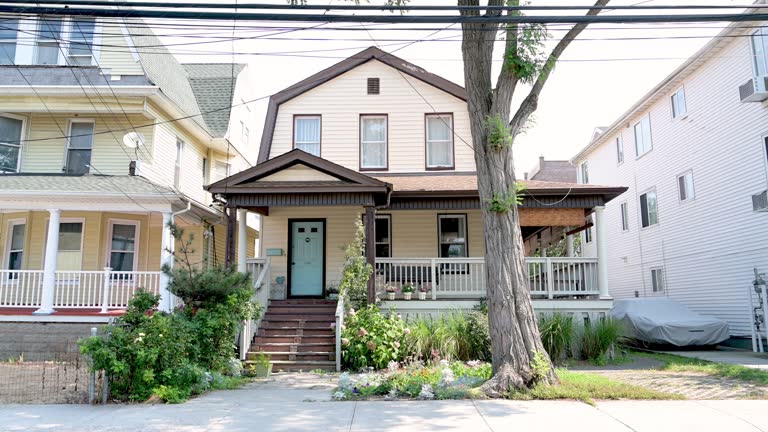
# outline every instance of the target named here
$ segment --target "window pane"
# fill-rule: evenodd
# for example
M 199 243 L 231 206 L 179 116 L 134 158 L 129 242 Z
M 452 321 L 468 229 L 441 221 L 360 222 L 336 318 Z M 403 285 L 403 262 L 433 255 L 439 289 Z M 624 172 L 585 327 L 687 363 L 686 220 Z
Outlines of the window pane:
M 2 27 L 0 30 L 0 64 L 7 65 L 15 63 L 16 42 L 18 26 L 18 20 L 3 20 Z
M 378 117 L 362 117 L 362 133 L 364 142 L 386 142 L 386 131 L 387 127 L 386 122 L 386 118 Z
M 452 142 L 448 141 L 437 141 L 439 142 L 427 141 L 427 165 L 431 167 L 449 167 L 453 165 L 453 153 Z
M 452 140 L 452 136 L 451 125 L 452 121 L 451 116 L 427 116 L 427 139 L 431 141 L 439 140 L 444 141 L 448 141 Z
M 5 172 L 17 172 L 18 163 L 19 147 L 12 146 L 8 145 L 0 144 L 0 173 Z
M 378 168 L 386 166 L 386 147 L 384 143 L 363 143 L 362 150 L 363 155 L 362 160 L 362 166 L 370 168 Z
M 647 198 L 648 217 L 649 225 L 653 225 L 657 223 L 657 207 L 656 192 L 649 192 L 646 194 Z
M 112 230 L 111 250 L 116 251 L 134 251 L 135 245 L 136 229 L 136 225 L 114 224 Z
M 51 42 L 56 41 L 61 39 L 62 22 L 62 18 L 48 17 L 41 17 L 39 24 L 39 40 Z
M 640 196 L 641 216 L 641 218 L 642 226 L 645 227 L 649 226 L 648 210 L 647 195 L 648 194 L 644 194 Z
M 115 271 L 133 271 L 134 252 L 112 252 L 110 255 L 110 267 Z
M 754 66 L 756 75 L 761 76 L 766 75 L 765 56 L 763 43 L 763 39 L 761 36 L 761 32 L 757 32 L 751 37 L 754 62 Z
M 644 149 L 643 153 L 644 153 L 650 150 L 652 146 L 651 132 L 650 125 L 650 121 L 648 117 L 646 117 L 641 121 L 643 136 Z
M 388 244 L 376 244 L 375 249 L 376 247 L 376 257 L 380 257 L 384 258 L 389 257 L 391 256 L 390 249 L 390 245 Z
M 66 169 L 66 173 L 70 175 L 79 175 L 89 173 L 89 168 L 91 156 L 91 150 L 74 150 L 70 149 L 68 152 Z
M 461 243 L 465 242 L 465 234 L 464 217 L 445 217 L 440 219 L 440 239 L 441 243 Z
M 440 257 L 447 258 L 466 257 L 466 250 L 464 244 L 441 244 Z
M 0 143 L 4 143 L 16 145 L 20 145 L 23 125 L 23 121 L 21 120 L 0 116 Z
M 12 233 L 10 249 L 13 250 L 22 250 L 24 246 L 25 232 L 25 224 L 14 224 L 12 229 Z
M 389 218 L 380 218 L 375 219 L 375 243 L 389 243 Z
M 320 118 L 297 117 L 295 127 L 295 143 L 320 143 L 321 127 Z
M 70 127 L 70 138 L 69 147 L 72 149 L 91 149 L 93 143 L 94 123 L 73 122 Z
M 617 137 L 615 142 L 616 144 L 617 157 L 617 161 L 618 163 L 622 163 L 624 159 L 622 142 L 620 138 Z
M 361 117 L 361 150 L 362 154 L 361 161 L 362 167 L 369 168 L 382 168 L 386 167 L 386 150 L 387 130 L 387 119 L 383 117 Z
M 95 20 L 92 18 L 80 18 L 72 20 L 72 28 L 70 38 L 70 45 L 69 52 L 71 56 L 88 56 L 88 59 L 77 60 L 79 64 L 90 64 L 90 57 L 92 54 L 92 47 L 95 25 Z M 79 63 L 81 61 L 86 61 L 86 63 Z
M 687 199 L 687 194 L 686 187 L 685 176 L 679 176 L 678 179 L 679 197 L 681 201 Z
M 60 50 L 58 44 L 52 43 L 47 43 L 43 44 L 38 44 L 35 63 L 39 65 L 54 65 L 58 64 L 58 58 Z
M 9 257 L 8 270 L 19 270 L 22 268 L 22 264 L 23 252 L 20 251 L 16 252 L 10 252 Z M 12 280 L 18 278 L 18 274 L 13 274 L 9 276 Z
M 83 225 L 80 221 L 76 223 L 60 223 L 59 240 L 58 251 L 79 251 L 81 248 L 82 231 Z

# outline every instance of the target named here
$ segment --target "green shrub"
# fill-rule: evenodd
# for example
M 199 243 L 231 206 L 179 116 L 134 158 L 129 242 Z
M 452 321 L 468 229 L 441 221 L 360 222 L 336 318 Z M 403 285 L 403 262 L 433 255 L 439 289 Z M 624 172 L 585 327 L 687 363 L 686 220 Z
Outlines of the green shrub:
M 580 345 L 582 358 L 596 364 L 605 364 L 612 356 L 613 351 L 619 341 L 622 329 L 620 322 L 609 318 L 599 320 L 595 323 L 589 323 L 585 324 L 581 331 Z
M 342 359 L 346 367 L 357 369 L 371 367 L 378 369 L 383 369 L 392 361 L 399 361 L 403 359 L 404 348 L 401 343 L 407 331 L 405 323 L 398 315 L 391 311 L 387 314 L 383 314 L 376 305 L 371 305 L 357 312 L 351 309 L 342 332 Z
M 490 340 L 487 315 L 477 311 L 465 312 L 456 311 L 443 314 L 436 318 L 429 317 L 416 319 L 409 322 L 410 334 L 406 337 L 407 354 L 425 360 L 437 360 L 441 359 L 466 361 L 473 360 L 490 360 Z
M 355 236 L 352 242 L 345 247 L 345 260 L 342 272 L 342 277 L 339 283 L 339 296 L 347 301 L 349 306 L 356 308 L 363 308 L 367 303 L 367 285 L 373 271 L 372 266 L 365 261 L 365 229 L 361 218 L 358 217 L 355 223 Z
M 558 364 L 567 358 L 571 356 L 571 348 L 573 343 L 575 331 L 574 321 L 571 317 L 558 313 L 549 316 L 545 316 L 539 319 L 539 326 L 542 342 L 546 351 L 553 362 Z

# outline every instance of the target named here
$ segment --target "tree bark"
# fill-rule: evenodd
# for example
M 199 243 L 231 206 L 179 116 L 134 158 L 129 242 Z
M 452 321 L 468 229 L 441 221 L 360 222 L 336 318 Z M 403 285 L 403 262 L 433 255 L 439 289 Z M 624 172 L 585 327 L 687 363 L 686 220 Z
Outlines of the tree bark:
M 514 158 L 511 144 L 498 150 L 488 147 L 488 118 L 497 116 L 507 122 L 512 117 L 509 127 L 513 138 L 518 135 L 538 105 L 538 98 L 555 62 L 569 44 L 586 26 L 576 25 L 557 45 L 550 55 L 544 69 L 534 82 L 531 90 L 515 114 L 511 116 L 511 103 L 519 78 L 503 68 L 493 89 L 491 72 L 493 48 L 499 26 L 471 23 L 462 25 L 464 71 L 478 180 L 478 189 L 483 209 L 487 295 L 493 369 L 493 376 L 483 387 L 486 394 L 492 397 L 499 397 L 510 390 L 528 388 L 540 381 L 551 383 L 558 382 L 553 367 L 542 343 L 529 292 L 527 269 L 517 207 L 513 206 L 506 212 L 491 212 L 486 204 L 497 194 L 509 194 L 515 190 Z M 518 48 L 517 27 L 506 29 L 507 39 L 504 52 L 516 53 Z M 533 365 L 537 356 L 545 362 L 546 371 L 536 370 Z M 479 6 L 479 0 L 458 0 L 459 5 Z M 505 0 L 489 0 L 488 5 L 505 5 Z M 598 0 L 596 5 L 605 5 L 610 0 Z M 476 11 L 461 12 L 467 15 L 478 15 Z M 592 9 L 589 14 L 599 13 L 598 9 Z

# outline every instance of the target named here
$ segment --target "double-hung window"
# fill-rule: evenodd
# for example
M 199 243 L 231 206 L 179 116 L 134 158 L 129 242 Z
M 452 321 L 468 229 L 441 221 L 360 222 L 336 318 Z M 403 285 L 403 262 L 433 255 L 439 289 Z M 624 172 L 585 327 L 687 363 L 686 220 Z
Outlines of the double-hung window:
M 15 63 L 15 58 L 17 42 L 17 37 L 19 21 L 18 19 L 3 19 L 0 31 L 0 65 L 10 65 Z
M 135 258 L 136 254 L 137 242 L 138 222 L 127 222 L 111 222 L 111 230 L 109 264 L 113 271 L 130 272 L 134 271 L 136 262 Z
M 22 221 L 17 222 L 11 222 L 9 226 L 8 256 L 6 268 L 9 270 L 22 270 L 26 228 L 26 224 Z M 18 279 L 19 275 L 18 273 L 11 273 L 8 279 Z
M 634 132 L 635 142 L 636 156 L 639 157 L 649 152 L 652 148 L 650 117 L 651 116 L 647 115 L 634 125 Z
M 439 256 L 442 258 L 456 258 L 467 257 L 467 226 L 466 215 L 438 215 L 439 243 Z
M 617 159 L 617 164 L 622 164 L 624 161 L 624 154 L 623 141 L 621 137 L 621 135 L 620 135 L 615 138 L 615 143 Z
M 450 169 L 454 167 L 453 114 L 431 114 L 426 116 L 426 169 Z
M 686 202 L 694 199 L 695 196 L 692 172 L 689 171 L 677 177 L 679 200 L 682 202 Z
M 294 146 L 295 148 L 319 157 L 321 156 L 321 138 L 322 120 L 320 115 L 302 115 L 294 117 Z
M 66 160 L 65 173 L 69 175 L 80 175 L 89 173 L 91 160 L 94 136 L 94 123 L 90 121 L 78 121 L 70 121 L 67 155 Z
M 658 218 L 657 197 L 655 191 L 649 191 L 640 196 L 641 223 L 643 228 L 649 227 L 658 223 Z
M 661 293 L 665 292 L 665 282 L 664 277 L 663 268 L 650 268 L 651 277 L 652 293 Z
M 185 144 L 182 140 L 177 138 L 176 145 L 176 154 L 174 168 L 174 186 L 177 190 L 180 189 L 181 183 L 182 170 L 183 156 Z
M 61 222 L 59 230 L 59 239 L 57 259 L 57 270 L 66 271 L 77 271 L 81 270 L 82 258 L 82 248 L 83 222 Z
M 19 168 L 19 160 L 24 122 L 21 118 L 13 117 L 5 115 L 0 115 L 0 173 L 11 173 L 18 172 Z
M 673 118 L 679 118 L 685 116 L 687 112 L 686 98 L 684 88 L 681 88 L 674 93 L 671 97 L 672 113 Z
M 376 257 L 388 258 L 392 256 L 391 225 L 391 215 L 377 215 L 375 221 L 375 251 Z
M 629 218 L 628 203 L 624 202 L 620 204 L 620 213 L 621 219 L 622 231 L 629 231 Z
M 361 115 L 360 120 L 360 165 L 361 169 L 376 170 L 385 170 L 389 167 L 387 161 L 388 155 L 388 119 L 387 115 Z
M 588 184 L 589 182 L 588 162 L 586 161 L 580 165 L 580 176 L 581 184 Z
M 59 41 L 62 40 L 63 19 L 49 16 L 40 17 L 39 24 L 38 38 L 35 48 L 35 64 L 42 65 L 55 65 L 59 64 L 59 60 L 60 48 Z
M 95 30 L 96 23 L 95 18 L 73 18 L 70 22 L 69 44 L 67 60 L 69 65 L 78 66 L 88 66 L 93 64 L 93 50 Z

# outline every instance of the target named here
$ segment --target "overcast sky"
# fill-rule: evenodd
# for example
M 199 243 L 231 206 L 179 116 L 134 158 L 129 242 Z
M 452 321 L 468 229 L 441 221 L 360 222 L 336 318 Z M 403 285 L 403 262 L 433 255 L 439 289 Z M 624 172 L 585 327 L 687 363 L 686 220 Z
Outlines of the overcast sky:
M 534 124 L 515 144 L 516 173 L 519 178 L 536 164 L 538 156 L 542 155 L 549 159 L 568 159 L 587 144 L 594 128 L 610 124 L 643 95 L 703 45 L 722 28 L 725 24 L 662 24 L 606 25 L 593 25 L 582 34 L 580 40 L 571 44 L 542 93 Z M 382 49 L 391 52 L 403 47 L 406 43 L 386 39 L 444 39 L 432 42 L 420 42 L 396 51 L 396 55 L 457 83 L 463 84 L 463 76 L 458 25 L 430 36 L 433 31 L 408 31 L 376 30 L 377 25 L 366 25 L 368 31 L 308 30 L 273 36 L 292 40 L 254 39 L 235 41 L 236 61 L 250 64 L 258 82 L 257 95 L 270 95 L 361 50 L 378 42 Z M 170 48 L 182 62 L 228 62 L 233 58 L 228 55 L 206 55 L 212 52 L 232 52 L 232 42 Z M 673 4 L 752 4 L 749 0 L 688 0 L 666 1 L 614 0 L 610 4 L 625 5 L 642 3 L 650 5 Z M 592 4 L 582 0 L 533 0 L 534 5 Z M 237 37 L 263 36 L 266 31 L 243 28 L 235 32 Z M 410 4 L 456 4 L 448 0 L 412 0 Z M 190 42 L 189 38 L 175 36 L 161 36 L 165 43 Z M 562 27 L 551 27 L 552 38 L 557 39 L 563 35 Z M 231 30 L 222 29 L 208 35 L 225 37 L 231 35 Z M 361 27 L 357 24 L 330 24 L 325 27 Z M 619 38 L 645 38 L 649 37 L 662 39 L 640 40 L 604 40 Z M 266 112 L 266 101 L 253 106 L 260 112 Z M 415 25 L 420 27 L 442 28 L 446 25 Z M 328 0 L 309 1 L 314 4 L 328 4 Z M 291 55 L 263 55 L 263 53 L 291 53 Z M 256 125 L 256 138 L 260 137 L 261 125 Z M 285 4 L 285 0 L 272 0 L 267 3 Z M 158 34 L 169 34 L 169 30 L 157 29 Z M 287 24 L 265 23 L 270 26 Z M 370 0 L 372 4 L 384 0 Z

